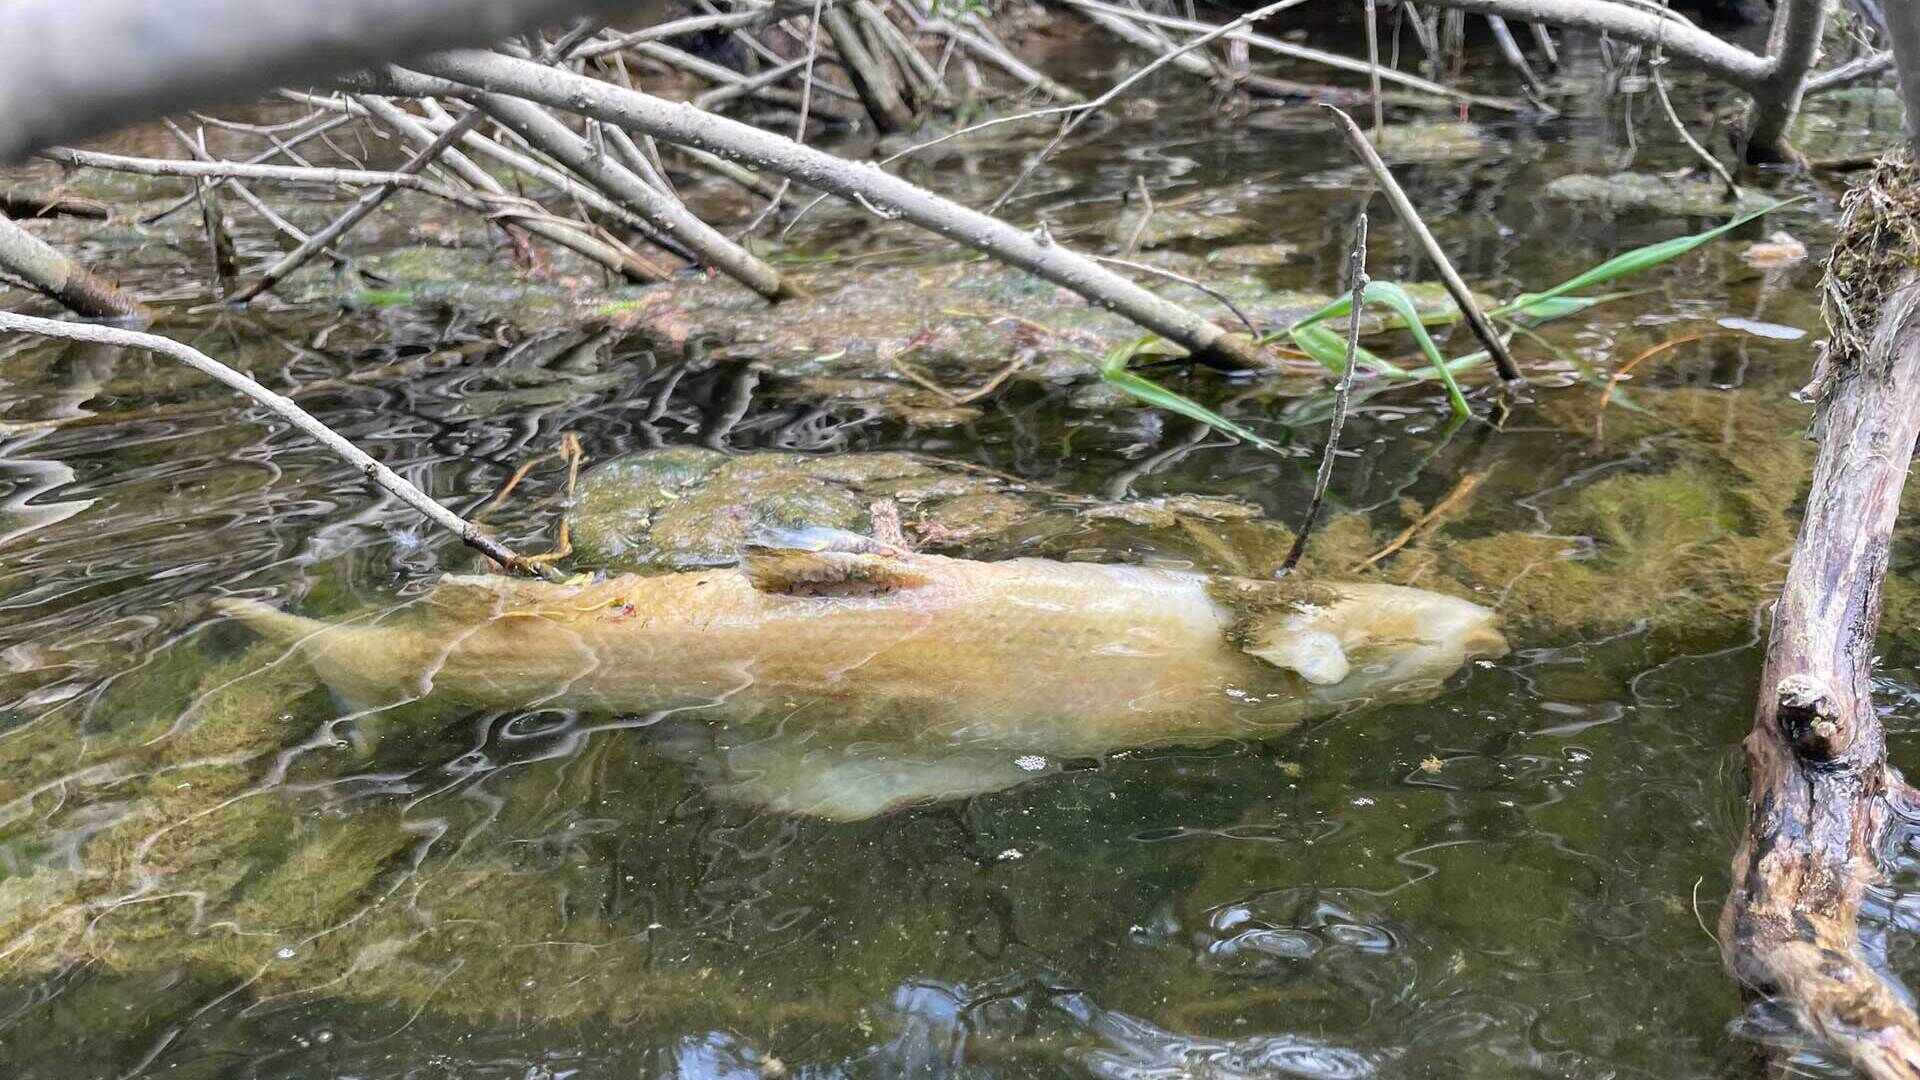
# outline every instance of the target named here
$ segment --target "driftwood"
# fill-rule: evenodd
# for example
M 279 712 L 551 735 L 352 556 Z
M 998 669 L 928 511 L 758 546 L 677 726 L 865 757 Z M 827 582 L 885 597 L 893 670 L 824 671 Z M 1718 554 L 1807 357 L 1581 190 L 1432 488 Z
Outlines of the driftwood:
M 1886 762 L 1884 734 L 1871 697 L 1870 677 L 1890 541 L 1920 422 L 1920 276 L 1903 270 L 1852 294 L 1855 300 L 1883 288 L 1870 338 L 1862 342 L 1841 325 L 1816 424 L 1820 447 L 1806 513 L 1781 599 L 1776 605 L 1753 729 L 1746 741 L 1750 819 L 1733 867 L 1733 889 L 1720 923 L 1726 963 L 1747 991 L 1785 1004 L 1802 1025 L 1875 1079 L 1920 1077 L 1920 1022 L 1903 991 L 1884 979 L 1858 948 L 1856 918 L 1864 889 L 1881 876 L 1876 854 L 1896 796 L 1904 801 L 1905 785 Z M 1842 232 L 1863 237 L 1867 263 L 1885 270 L 1907 245 L 1851 221 Z M 1831 280 L 1849 243 L 1844 238 L 1828 271 Z M 1884 192 L 1856 202 L 1878 205 Z

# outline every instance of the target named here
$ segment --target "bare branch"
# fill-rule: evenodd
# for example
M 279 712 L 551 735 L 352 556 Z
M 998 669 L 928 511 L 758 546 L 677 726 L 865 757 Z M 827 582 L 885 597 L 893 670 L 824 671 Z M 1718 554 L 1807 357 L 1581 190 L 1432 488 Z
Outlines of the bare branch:
M 207 162 L 136 157 L 53 146 L 37 155 L 63 164 L 154 176 L 211 179 L 241 178 L 299 183 L 365 185 L 389 185 L 436 193 L 443 186 L 411 173 L 390 171 L 254 164 L 224 161 Z
M 97 277 L 5 216 L 0 216 L 0 268 L 85 317 L 127 319 L 145 323 L 151 317 L 146 308 L 111 284 Z
M 1842 88 L 1886 72 L 1894 67 L 1894 55 L 1891 49 L 1856 58 L 1829 70 L 1810 76 L 1803 92 L 1809 95 L 1822 93 Z
M 268 389 L 242 373 L 185 344 L 158 335 L 97 325 L 72 323 L 0 311 L 0 330 L 155 352 L 181 362 L 252 399 L 320 443 L 367 478 L 489 558 L 510 568 L 533 572 L 556 580 L 562 575 L 544 564 L 531 563 L 490 537 L 333 431 L 285 396 Z
M 1366 286 L 1369 280 L 1365 267 L 1368 220 L 1363 208 L 1356 221 L 1354 241 L 1349 260 L 1351 302 L 1345 358 L 1335 393 L 1335 399 L 1326 446 L 1317 471 L 1315 484 L 1306 513 L 1289 551 L 1274 576 L 1283 578 L 1294 569 L 1304 554 L 1308 540 L 1319 515 L 1330 480 L 1349 403 L 1360 334 L 1360 313 Z

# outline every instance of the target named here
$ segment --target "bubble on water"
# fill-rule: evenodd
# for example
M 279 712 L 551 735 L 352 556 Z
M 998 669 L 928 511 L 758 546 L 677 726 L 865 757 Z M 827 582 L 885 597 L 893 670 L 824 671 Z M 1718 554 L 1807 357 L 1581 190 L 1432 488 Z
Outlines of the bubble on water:
M 1016 766 L 1025 771 L 1033 772 L 1043 770 L 1047 765 L 1047 760 L 1044 756 L 1036 755 L 1023 755 L 1015 759 Z
M 284 960 L 293 959 L 297 954 L 297 950 L 290 946 L 284 946 L 275 952 L 277 958 Z

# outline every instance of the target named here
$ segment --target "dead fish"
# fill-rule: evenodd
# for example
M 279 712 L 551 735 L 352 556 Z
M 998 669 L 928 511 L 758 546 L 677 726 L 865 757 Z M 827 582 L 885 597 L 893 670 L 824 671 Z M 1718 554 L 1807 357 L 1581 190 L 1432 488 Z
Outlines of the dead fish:
M 366 711 L 428 696 L 486 708 L 561 708 L 712 722 L 731 794 L 781 809 L 847 819 L 933 798 L 1001 789 L 1053 768 L 1063 758 L 1096 757 L 1120 748 L 1264 736 L 1359 703 L 1426 698 L 1468 659 L 1505 653 L 1494 613 L 1470 602 L 1422 590 L 1370 583 L 1263 582 L 1144 567 L 1029 559 L 983 562 L 894 550 L 750 549 L 737 567 L 564 585 L 495 576 L 447 576 L 413 602 L 360 619 L 325 624 L 251 601 L 221 601 L 222 609 L 298 652 L 346 705 Z

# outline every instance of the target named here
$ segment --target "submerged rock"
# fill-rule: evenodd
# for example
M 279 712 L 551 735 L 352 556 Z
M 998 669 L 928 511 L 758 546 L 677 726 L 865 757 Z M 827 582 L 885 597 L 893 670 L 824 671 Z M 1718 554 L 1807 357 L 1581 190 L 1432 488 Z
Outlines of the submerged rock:
M 908 453 L 846 453 L 827 456 L 783 453 L 726 454 L 701 448 L 677 447 L 637 452 L 594 467 L 581 476 L 569 519 L 576 566 L 608 572 L 657 572 L 734 564 L 744 546 L 769 531 L 820 527 L 873 536 L 872 508 L 877 501 L 894 504 L 908 542 L 924 550 L 984 559 L 1031 555 L 1082 560 L 1159 562 L 1245 576 L 1264 576 L 1280 563 L 1292 541 L 1292 531 L 1241 500 L 1187 494 L 1115 501 L 1051 489 L 960 463 Z M 1315 573 L 1330 573 L 1363 557 L 1373 542 L 1362 524 L 1355 530 L 1343 516 L 1323 527 L 1305 565 Z
M 1373 145 L 1386 162 L 1407 164 L 1464 161 L 1504 152 L 1504 145 L 1479 125 L 1467 122 L 1422 120 L 1386 125 Z
M 1295 244 L 1277 242 L 1235 244 L 1211 249 L 1204 255 L 1204 261 L 1207 265 L 1228 268 L 1262 268 L 1282 265 L 1297 255 L 1299 250 Z
M 1776 231 L 1769 234 L 1764 241 L 1750 244 L 1741 253 L 1742 259 L 1755 268 L 1770 269 L 1793 265 L 1806 259 L 1808 252 L 1804 244 L 1790 234 L 1783 231 Z
M 1559 177 L 1548 183 L 1544 190 L 1551 197 L 1564 201 L 1613 209 L 1643 209 L 1678 215 L 1711 216 L 1732 216 L 1770 206 L 1775 200 L 1762 192 L 1743 188 L 1738 199 L 1729 199 L 1724 185 L 1715 179 L 1690 176 L 1678 179 L 1654 174 L 1623 172 L 1609 175 L 1575 174 Z
M 1432 165 L 1472 161 L 1505 153 L 1505 145 L 1476 124 L 1453 121 L 1431 121 L 1422 120 L 1386 126 L 1374 147 L 1387 164 Z M 1352 164 L 1313 172 L 1301 178 L 1301 183 L 1312 187 L 1340 189 L 1371 183 L 1370 175 L 1364 165 Z
M 1136 205 L 1128 208 L 1113 219 L 1105 229 L 1105 236 L 1114 247 L 1124 249 L 1130 242 L 1142 249 L 1165 247 L 1179 242 L 1217 240 L 1237 236 L 1251 231 L 1257 227 L 1256 221 L 1233 214 L 1199 209 L 1156 207 L 1150 212 Z
M 879 378 L 900 380 L 896 358 L 942 384 L 959 388 L 984 380 L 1022 353 L 1028 357 L 1014 379 L 1043 379 L 1092 375 L 1105 351 L 1138 336 L 1138 329 L 1121 317 L 1093 307 L 1076 294 L 1025 272 L 982 261 L 927 268 L 879 268 L 802 282 L 812 294 L 771 307 L 743 288 L 721 281 L 680 282 L 655 289 L 622 312 L 619 322 L 668 352 L 680 351 L 693 338 L 724 343 L 724 357 L 759 361 L 784 377 Z

